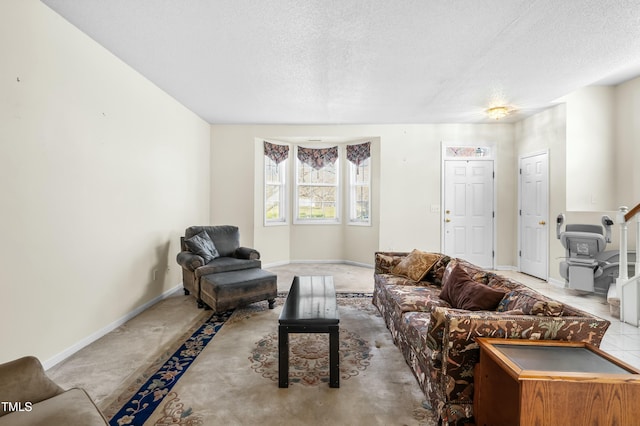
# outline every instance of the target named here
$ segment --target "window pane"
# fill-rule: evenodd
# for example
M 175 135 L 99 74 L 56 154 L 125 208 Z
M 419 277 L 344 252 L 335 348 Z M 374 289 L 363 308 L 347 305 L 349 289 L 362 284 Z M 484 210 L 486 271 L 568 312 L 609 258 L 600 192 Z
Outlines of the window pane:
M 298 183 L 304 184 L 309 183 L 326 184 L 335 185 L 337 182 L 336 163 L 330 164 L 318 170 L 317 170 L 306 164 L 298 160 Z
M 353 177 L 353 182 L 356 183 L 360 183 L 360 184 L 364 183 L 369 184 L 370 174 L 369 159 L 366 159 L 358 166 L 353 165 L 352 167 L 355 171 L 355 175 Z
M 303 219 L 333 219 L 337 218 L 337 211 L 336 207 L 337 203 L 337 187 L 298 186 L 298 218 Z
M 265 181 L 268 183 L 279 183 L 282 179 L 281 172 L 280 174 L 282 168 L 272 160 L 265 156 Z
M 365 221 L 369 219 L 369 211 L 370 207 L 369 196 L 369 186 L 359 186 L 355 188 L 355 213 L 353 219 L 358 220 Z
M 350 167 L 350 204 L 349 209 L 351 222 L 365 223 L 369 223 L 371 206 L 370 197 L 370 159 L 366 159 L 358 166 L 352 163 Z
M 268 185 L 266 187 L 266 201 L 265 205 L 266 213 L 266 217 L 268 220 L 279 219 L 280 215 L 280 186 Z
M 264 164 L 265 170 L 264 194 L 265 194 L 264 214 L 265 222 L 280 223 L 286 222 L 285 199 L 286 192 L 285 171 L 286 159 L 279 164 L 277 164 L 266 155 Z

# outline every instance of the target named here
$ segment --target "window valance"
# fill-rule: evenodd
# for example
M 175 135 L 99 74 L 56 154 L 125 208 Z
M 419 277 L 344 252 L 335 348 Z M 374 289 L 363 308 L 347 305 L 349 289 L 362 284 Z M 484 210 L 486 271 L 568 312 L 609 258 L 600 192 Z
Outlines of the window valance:
M 297 156 L 299 160 L 317 170 L 322 168 L 329 164 L 334 164 L 338 157 L 338 146 L 327 148 L 308 148 L 298 147 Z
M 365 160 L 370 157 L 370 146 L 371 142 L 365 142 L 365 143 L 354 145 L 347 145 L 346 150 L 347 154 L 346 155 L 348 160 L 358 166 Z
M 264 141 L 264 155 L 269 158 L 277 164 L 280 163 L 288 158 L 289 149 L 289 145 L 282 145 L 274 144 Z

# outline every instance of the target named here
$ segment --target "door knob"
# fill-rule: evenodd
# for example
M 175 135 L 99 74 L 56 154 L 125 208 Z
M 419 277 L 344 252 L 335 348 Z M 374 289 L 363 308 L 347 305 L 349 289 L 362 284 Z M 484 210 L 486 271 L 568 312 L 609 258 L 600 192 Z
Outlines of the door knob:
M 445 218 L 445 222 L 447 222 L 447 223 L 451 221 L 448 217 L 446 220 Z
M 539 225 L 544 225 L 547 223 L 545 221 L 541 221 L 540 220 Z

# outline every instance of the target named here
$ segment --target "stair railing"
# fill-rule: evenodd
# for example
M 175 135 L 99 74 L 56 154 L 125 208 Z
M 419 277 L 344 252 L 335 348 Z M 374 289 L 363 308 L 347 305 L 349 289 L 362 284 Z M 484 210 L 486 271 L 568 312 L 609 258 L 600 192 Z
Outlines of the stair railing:
M 617 217 L 620 229 L 619 276 L 616 281 L 616 292 L 620 301 L 620 320 L 638 327 L 640 323 L 640 215 L 640 203 L 630 210 L 625 206 L 620 207 Z M 628 240 L 627 236 L 628 230 L 628 223 L 636 216 L 636 252 L 634 268 L 634 277 L 628 278 L 628 249 L 627 251 Z

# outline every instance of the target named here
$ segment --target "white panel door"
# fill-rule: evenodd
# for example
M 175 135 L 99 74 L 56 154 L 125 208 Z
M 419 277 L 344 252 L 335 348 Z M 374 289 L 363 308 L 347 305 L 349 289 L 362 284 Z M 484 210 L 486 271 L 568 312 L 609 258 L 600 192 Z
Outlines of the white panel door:
M 548 241 L 549 237 L 548 202 L 548 153 L 537 154 L 520 158 L 520 245 L 520 271 L 527 274 L 546 280 L 548 276 Z
M 450 160 L 445 162 L 444 185 L 444 245 L 443 252 L 449 256 L 462 258 L 481 267 L 490 268 L 494 267 L 493 229 L 494 215 L 493 206 L 494 202 L 493 161 L 465 160 Z

